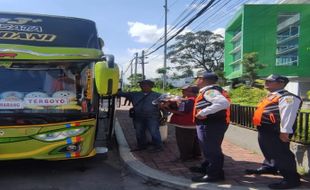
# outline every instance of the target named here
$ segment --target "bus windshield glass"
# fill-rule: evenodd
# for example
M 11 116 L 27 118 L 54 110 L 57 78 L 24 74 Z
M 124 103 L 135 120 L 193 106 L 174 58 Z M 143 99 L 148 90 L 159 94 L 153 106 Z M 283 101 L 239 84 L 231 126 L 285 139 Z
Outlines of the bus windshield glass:
M 94 109 L 93 90 L 94 86 L 93 75 L 93 70 L 94 64 L 90 62 L 82 62 L 48 63 L 13 63 L 10 68 L 0 68 L 0 96 L 0 114 L 21 113 L 91 113 Z

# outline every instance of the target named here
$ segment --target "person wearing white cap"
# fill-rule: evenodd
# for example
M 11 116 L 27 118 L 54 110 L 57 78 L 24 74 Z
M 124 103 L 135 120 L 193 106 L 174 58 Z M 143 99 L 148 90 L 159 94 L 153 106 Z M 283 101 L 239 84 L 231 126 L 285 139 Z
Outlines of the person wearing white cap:
M 291 93 L 284 89 L 289 81 L 288 77 L 272 74 L 265 79 L 265 87 L 269 92 L 267 96 L 259 103 L 253 117 L 253 124 L 257 127 L 258 133 L 258 142 L 266 160 L 270 161 L 274 161 L 275 168 L 279 170 L 283 178 L 280 182 L 271 184 L 268 187 L 272 189 L 287 189 L 300 186 L 300 175 L 297 173 L 295 157 L 290 148 L 290 138 L 294 133 L 296 126 L 296 121 L 298 112 L 301 106 L 302 102 L 300 97 Z M 262 174 L 272 170 L 263 167 L 254 170 L 253 174 Z

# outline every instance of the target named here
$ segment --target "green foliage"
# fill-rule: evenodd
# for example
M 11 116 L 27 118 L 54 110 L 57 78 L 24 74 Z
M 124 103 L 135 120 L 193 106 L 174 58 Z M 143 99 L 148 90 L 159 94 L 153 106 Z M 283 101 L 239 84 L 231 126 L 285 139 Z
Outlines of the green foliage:
M 266 67 L 267 66 L 261 63 L 258 63 L 258 53 L 256 52 L 250 52 L 252 53 L 248 53 L 244 54 L 242 62 L 244 71 L 242 78 L 244 80 L 249 82 L 249 86 L 253 87 L 255 84 L 255 80 L 259 78 L 257 72 L 258 74 L 258 71 Z
M 259 101 L 264 97 L 266 96 L 267 92 L 268 91 L 257 88 L 251 87 L 244 85 L 242 85 L 237 88 L 230 91 L 229 93 L 232 100 L 232 103 L 237 104 L 239 104 L 249 106 L 256 106 Z
M 293 141 L 296 142 L 306 144 L 310 144 L 310 129 L 307 127 L 310 126 L 309 116 L 302 114 L 305 113 L 309 113 L 309 112 L 302 110 L 298 117 L 297 118 L 297 128 L 293 137 L 292 138 Z
M 182 93 L 180 88 L 171 88 L 169 89 L 168 89 L 166 93 L 171 93 L 169 94 L 175 95 L 182 96 Z
M 191 74 L 186 72 L 190 69 L 191 71 L 193 68 L 211 72 L 212 71 L 223 70 L 224 41 L 222 36 L 218 34 L 213 34 L 212 32 L 205 30 L 207 31 L 199 31 L 195 33 L 189 32 L 183 35 L 176 37 L 175 43 L 168 47 L 168 56 L 171 62 L 176 65 L 175 68 L 178 71 L 186 71 L 182 74 Z
M 170 85 L 169 84 L 165 90 L 165 92 L 163 92 L 162 85 L 162 81 L 160 80 L 155 80 L 155 86 L 151 89 L 155 92 L 162 93 L 169 93 L 175 95 L 180 95 L 178 96 L 182 95 L 181 90 L 180 88 L 176 88 Z M 124 85 L 123 89 L 121 90 L 127 92 L 137 91 L 141 91 L 141 88 L 138 86 L 136 86 Z
M 133 74 L 131 75 L 127 78 L 129 82 L 131 87 L 138 87 L 138 82 L 142 80 L 143 77 L 142 74 Z
M 170 67 L 165 67 L 167 68 L 159 68 L 155 71 L 159 74 L 167 74 L 170 69 Z

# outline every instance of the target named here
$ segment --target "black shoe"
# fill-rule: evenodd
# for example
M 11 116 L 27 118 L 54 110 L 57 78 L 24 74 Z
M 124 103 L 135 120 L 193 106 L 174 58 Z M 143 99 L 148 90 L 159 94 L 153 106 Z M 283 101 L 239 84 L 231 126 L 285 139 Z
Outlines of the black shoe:
M 192 181 L 195 182 L 216 182 L 225 180 L 225 178 L 223 174 L 219 175 L 213 175 L 205 174 L 207 175 L 196 177 L 192 177 Z
M 278 183 L 274 183 L 267 186 L 271 189 L 288 189 L 297 187 L 301 185 L 300 181 L 293 182 L 289 182 L 285 180 L 282 180 L 282 181 Z
M 261 174 L 270 174 L 277 175 L 278 173 L 279 172 L 275 169 L 274 168 L 260 167 L 261 168 L 253 169 L 246 169 L 245 172 L 247 174 L 256 174 L 260 175 Z
M 192 166 L 194 167 L 190 167 L 189 169 L 191 172 L 198 173 L 206 174 L 206 168 L 202 167 Z

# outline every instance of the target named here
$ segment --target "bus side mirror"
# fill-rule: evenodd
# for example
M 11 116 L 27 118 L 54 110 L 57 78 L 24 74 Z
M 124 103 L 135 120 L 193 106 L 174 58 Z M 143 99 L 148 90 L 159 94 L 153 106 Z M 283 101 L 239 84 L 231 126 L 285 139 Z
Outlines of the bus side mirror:
M 104 46 L 104 42 L 102 38 L 98 38 L 100 48 L 101 50 Z
M 115 63 L 114 60 L 114 56 L 109 54 L 105 54 L 104 57 L 107 62 L 109 68 L 114 68 Z
M 112 95 L 116 94 L 118 90 L 119 80 L 119 70 L 118 65 L 114 63 L 114 59 L 113 61 L 113 67 L 110 67 L 108 61 L 104 61 L 98 62 L 95 64 L 95 82 L 98 94 L 101 96 Z

